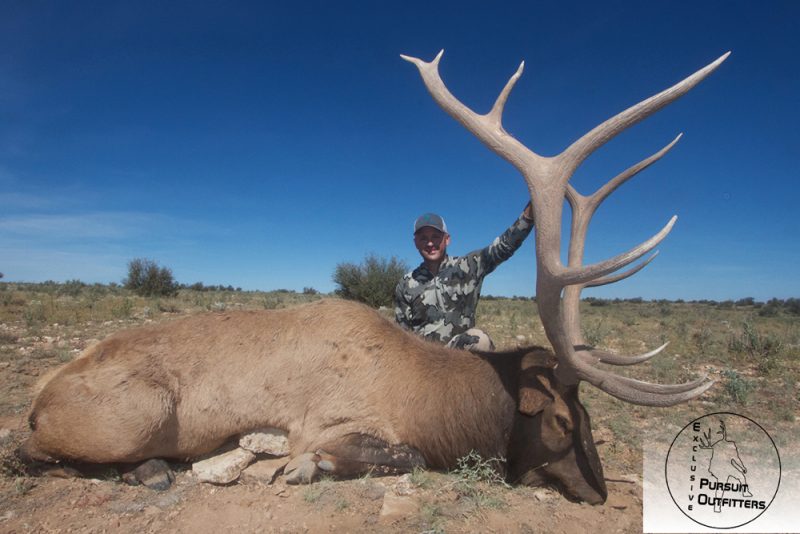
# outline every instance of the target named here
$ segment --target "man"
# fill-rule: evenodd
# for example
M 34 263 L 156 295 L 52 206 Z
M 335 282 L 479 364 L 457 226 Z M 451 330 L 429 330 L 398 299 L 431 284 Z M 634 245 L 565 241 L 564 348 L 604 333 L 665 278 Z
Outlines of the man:
M 438 215 L 429 212 L 416 219 L 414 227 L 414 243 L 423 260 L 419 267 L 404 276 L 397 286 L 395 293 L 395 313 L 397 322 L 406 328 L 429 339 L 442 342 L 451 347 L 473 350 L 493 350 L 494 346 L 490 338 L 481 330 L 474 328 L 476 310 L 484 277 L 490 273 L 501 263 L 511 257 L 530 233 L 533 227 L 533 208 L 529 202 L 524 211 L 511 227 L 487 247 L 460 257 L 448 257 L 447 250 L 450 240 L 445 221 Z

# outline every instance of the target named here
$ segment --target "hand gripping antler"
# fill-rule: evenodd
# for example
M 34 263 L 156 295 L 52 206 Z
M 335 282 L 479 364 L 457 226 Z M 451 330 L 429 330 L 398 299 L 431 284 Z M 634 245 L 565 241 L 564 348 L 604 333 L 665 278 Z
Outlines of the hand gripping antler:
M 442 81 L 438 69 L 443 50 L 430 62 L 407 56 L 400 57 L 416 65 L 429 92 L 440 106 L 493 151 L 516 167 L 524 177 L 531 195 L 536 223 L 537 297 L 542 323 L 559 361 L 557 371 L 561 380 L 570 383 L 584 380 L 621 399 L 642 405 L 663 406 L 684 402 L 701 394 L 713 384 L 702 378 L 685 384 L 671 385 L 651 384 L 621 376 L 595 367 L 597 361 L 621 365 L 641 362 L 658 353 L 665 345 L 647 354 L 627 358 L 588 348 L 574 348 L 583 344 L 579 323 L 579 298 L 583 287 L 611 283 L 632 275 L 652 260 L 655 254 L 637 266 L 619 274 L 612 274 L 639 259 L 652 250 L 666 237 L 675 221 L 674 216 L 660 232 L 631 250 L 599 263 L 583 265 L 583 250 L 589 221 L 603 199 L 630 178 L 662 157 L 677 141 L 680 136 L 659 152 L 626 170 L 588 197 L 581 196 L 569 183 L 577 167 L 594 151 L 625 129 L 651 115 L 687 92 L 707 76 L 726 59 L 729 53 L 670 88 L 612 117 L 583 136 L 556 157 L 543 157 L 533 152 L 505 131 L 502 125 L 502 113 L 511 90 L 522 74 L 524 61 L 506 84 L 488 114 L 477 114 L 453 96 Z M 568 265 L 563 265 L 560 260 L 561 234 L 561 215 L 565 196 L 572 207 L 572 230 Z

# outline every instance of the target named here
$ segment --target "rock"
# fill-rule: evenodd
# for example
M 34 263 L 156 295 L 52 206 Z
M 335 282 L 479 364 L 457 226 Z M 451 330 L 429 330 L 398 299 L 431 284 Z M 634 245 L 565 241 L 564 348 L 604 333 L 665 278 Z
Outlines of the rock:
M 406 496 L 411 495 L 415 493 L 415 489 L 414 485 L 411 481 L 410 474 L 404 474 L 397 480 L 393 486 L 393 490 L 396 495 L 401 496 Z
M 416 514 L 419 508 L 415 500 L 408 496 L 399 496 L 391 492 L 385 492 L 383 503 L 380 513 L 381 520 L 390 521 L 405 518 Z
M 558 494 L 552 490 L 548 488 L 538 488 L 533 491 L 533 495 L 535 499 L 539 501 L 544 502 L 550 501 L 558 497 Z
M 255 454 L 244 449 L 237 448 L 210 458 L 197 462 L 192 465 L 192 471 L 200 481 L 216 484 L 227 484 L 236 480 L 240 475 L 243 469 L 255 460 Z
M 0 431 L 0 446 L 4 446 L 12 441 L 12 431 L 6 428 L 2 428 Z
M 286 466 L 284 470 L 286 477 L 286 483 L 294 485 L 299 484 L 311 484 L 320 472 L 316 462 L 319 461 L 319 456 L 312 453 L 305 453 L 292 459 Z
M 239 446 L 254 453 L 264 453 L 280 457 L 287 456 L 290 452 L 287 432 L 276 428 L 263 428 L 242 436 L 239 441 Z
M 288 462 L 284 459 L 279 458 L 277 459 L 270 459 L 258 461 L 252 464 L 242 472 L 242 478 L 245 478 L 268 484 L 271 484 L 284 469 Z
M 383 498 L 386 492 L 386 488 L 383 484 L 376 482 L 369 482 L 363 492 L 363 496 L 368 499 L 373 500 L 377 500 Z
M 151 489 L 158 491 L 164 491 L 168 489 L 175 480 L 175 476 L 169 466 L 164 460 L 158 459 L 150 459 L 140 465 L 130 473 L 123 477 L 126 482 L 133 485 L 139 483 Z

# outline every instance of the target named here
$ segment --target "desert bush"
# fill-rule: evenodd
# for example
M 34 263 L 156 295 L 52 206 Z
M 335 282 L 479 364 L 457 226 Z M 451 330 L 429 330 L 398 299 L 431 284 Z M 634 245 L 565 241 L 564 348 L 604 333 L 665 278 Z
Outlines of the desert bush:
M 456 469 L 450 473 L 456 477 L 454 488 L 461 498 L 467 501 L 477 511 L 486 508 L 501 508 L 506 506 L 506 502 L 496 490 L 499 486 L 506 489 L 510 488 L 502 474 L 505 464 L 504 458 L 484 458 L 474 450 L 458 459 Z
M 457 459 L 457 467 L 451 473 L 455 475 L 466 485 L 472 485 L 479 482 L 485 482 L 509 487 L 505 481 L 501 473 L 505 462 L 504 458 L 490 458 L 486 459 L 477 452 L 473 450 L 466 455 Z
M 128 276 L 123 282 L 124 286 L 142 296 L 171 296 L 177 293 L 178 286 L 175 281 L 171 270 L 166 267 L 161 267 L 155 262 L 149 259 L 137 258 L 128 262 Z
M 754 381 L 743 377 L 737 372 L 733 370 L 724 370 L 721 375 L 726 379 L 725 386 L 725 390 L 732 400 L 743 405 L 747 404 L 750 395 L 755 389 L 756 385 Z
M 359 265 L 351 263 L 341 263 L 337 265 L 332 280 L 339 286 L 336 290 L 337 294 L 344 298 L 363 302 L 375 308 L 393 305 L 395 288 L 402 277 L 408 270 L 408 266 L 394 256 L 387 260 L 371 254 Z
M 705 323 L 703 323 L 698 330 L 692 333 L 691 338 L 695 348 L 701 355 L 707 355 L 712 344 L 713 340 L 713 333 L 711 328 Z
M 592 346 L 596 346 L 600 345 L 610 332 L 610 328 L 605 325 L 605 317 L 601 317 L 599 320 L 591 321 L 584 321 L 581 327 L 585 341 Z
M 755 360 L 758 370 L 763 373 L 767 373 L 773 370 L 777 365 L 777 361 L 783 347 L 782 341 L 773 335 L 764 334 L 760 333 L 754 325 L 748 321 L 742 322 L 741 332 L 731 336 L 728 343 L 728 347 L 731 352 L 748 355 Z
M 769 300 L 766 304 L 760 307 L 758 314 L 763 317 L 773 317 L 777 316 L 779 312 L 782 307 L 782 302 L 778 299 L 773 298 Z
M 81 281 L 76 279 L 68 280 L 61 285 L 58 290 L 58 293 L 64 295 L 72 296 L 74 297 L 80 295 L 83 290 L 87 285 Z

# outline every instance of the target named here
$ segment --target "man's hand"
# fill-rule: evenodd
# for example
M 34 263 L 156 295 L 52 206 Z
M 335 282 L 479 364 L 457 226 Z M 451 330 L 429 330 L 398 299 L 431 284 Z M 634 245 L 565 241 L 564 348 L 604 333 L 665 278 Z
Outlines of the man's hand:
M 534 215 L 533 208 L 531 202 L 532 201 L 529 201 L 523 211 L 522 215 L 527 221 L 532 222 L 534 221 Z

